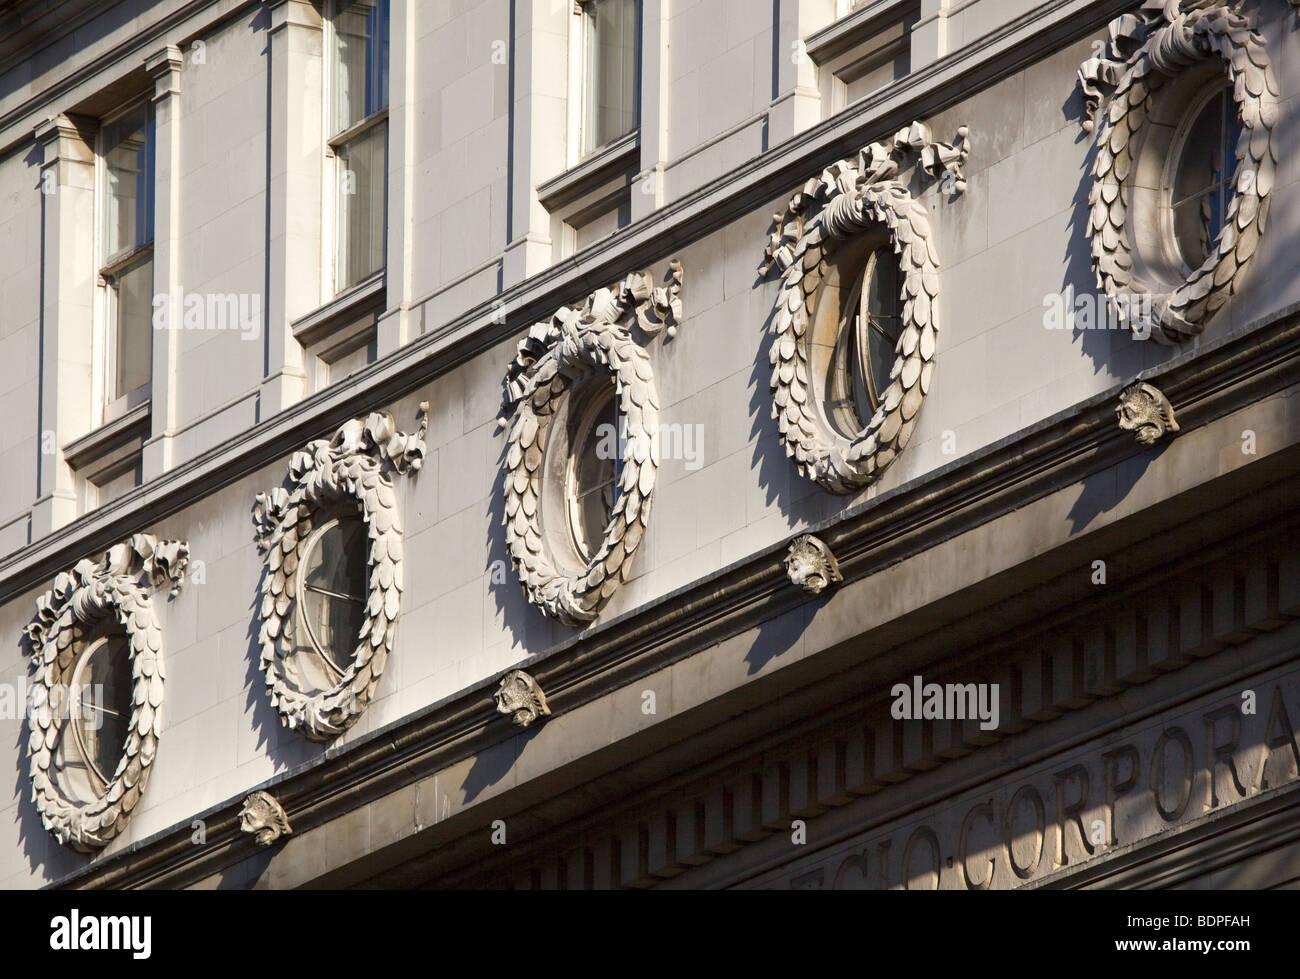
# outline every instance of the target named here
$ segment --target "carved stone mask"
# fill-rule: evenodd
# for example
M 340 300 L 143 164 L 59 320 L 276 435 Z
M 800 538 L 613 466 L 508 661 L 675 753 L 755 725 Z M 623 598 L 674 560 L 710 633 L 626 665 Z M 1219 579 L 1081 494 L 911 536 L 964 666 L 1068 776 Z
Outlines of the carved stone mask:
M 1146 383 L 1137 383 L 1122 391 L 1116 410 L 1119 426 L 1124 431 L 1134 432 L 1138 441 L 1144 445 L 1153 445 L 1167 433 L 1177 432 L 1179 427 L 1174 417 L 1172 406 L 1159 390 Z
M 258 791 L 249 796 L 245 801 L 239 815 L 241 831 L 253 834 L 259 846 L 269 846 L 282 836 L 292 833 L 287 817 L 279 803 L 270 795 L 263 791 Z
M 842 580 L 837 561 L 823 541 L 811 535 L 803 535 L 792 543 L 785 559 L 787 574 L 791 582 L 813 595 L 819 594 L 832 585 Z
M 513 723 L 520 727 L 528 727 L 540 717 L 547 716 L 551 713 L 543 692 L 533 677 L 522 671 L 514 670 L 502 677 L 495 698 L 498 712 L 512 717 Z

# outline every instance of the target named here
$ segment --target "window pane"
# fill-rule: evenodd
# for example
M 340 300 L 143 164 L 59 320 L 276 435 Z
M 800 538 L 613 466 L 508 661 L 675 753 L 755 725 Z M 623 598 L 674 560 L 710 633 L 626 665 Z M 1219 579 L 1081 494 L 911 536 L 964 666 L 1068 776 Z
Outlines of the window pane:
M 108 402 L 130 393 L 150 381 L 152 344 L 151 322 L 152 312 L 152 280 L 153 264 L 151 258 L 131 267 L 117 276 L 109 288 L 114 332 L 111 338 Z
M 570 491 L 571 533 L 579 554 L 585 562 L 599 549 L 616 500 L 619 460 L 619 418 L 614 387 L 611 382 L 591 407 L 580 433 L 580 440 L 575 443 L 577 455 L 573 468 L 573 481 Z
M 1242 130 L 1231 95 L 1226 87 L 1209 100 L 1193 122 L 1182 142 L 1171 194 L 1174 234 L 1179 253 L 1188 266 L 1198 267 L 1207 257 L 1224 224 L 1236 177 L 1236 146 Z
M 341 674 L 345 672 L 357 648 L 359 632 L 364 621 L 367 586 L 368 537 L 365 523 L 359 517 L 347 516 L 330 525 L 319 535 L 307 557 L 303 582 L 304 611 L 310 634 L 317 648 Z
M 143 105 L 107 126 L 104 133 L 105 175 L 102 222 L 103 232 L 103 257 L 105 261 L 118 254 L 151 242 L 154 234 L 153 215 L 154 120 L 151 105 Z
M 362 0 L 347 7 L 334 19 L 333 108 L 333 135 L 342 132 L 388 106 L 389 30 L 389 0 Z
M 854 317 L 849 331 L 852 397 L 860 432 L 869 422 L 890 382 L 890 376 L 896 356 L 895 350 L 901 330 L 901 272 L 897 257 L 887 245 L 876 250 L 869 258 L 855 292 L 857 308 L 848 312 Z M 847 380 L 841 387 L 849 388 Z
M 380 123 L 337 150 L 338 195 L 337 290 L 344 290 L 383 268 L 386 240 L 386 125 Z
M 89 660 L 80 672 L 78 698 L 72 718 L 78 741 L 93 775 L 101 788 L 110 781 L 123 752 L 132 702 L 132 680 L 128 641 L 121 635 L 113 635 L 91 649 Z
M 585 28 L 585 73 L 583 151 L 590 152 L 632 131 L 637 123 L 636 89 L 637 85 L 637 0 L 594 0 L 586 5 Z
M 901 292 L 900 271 L 897 257 L 891 248 L 885 247 L 876 252 L 870 283 L 864 283 L 864 304 L 861 322 L 868 326 L 867 342 L 869 350 L 871 389 L 876 399 L 882 396 L 890 382 L 890 375 L 896 356 L 896 346 L 901 330 L 900 303 Z

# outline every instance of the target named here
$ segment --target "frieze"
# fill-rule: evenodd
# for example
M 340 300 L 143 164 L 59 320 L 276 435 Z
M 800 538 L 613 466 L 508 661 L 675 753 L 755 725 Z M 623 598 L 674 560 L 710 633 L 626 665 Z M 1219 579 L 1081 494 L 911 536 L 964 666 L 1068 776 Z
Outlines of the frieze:
M 1300 756 L 1294 723 L 1300 716 L 1300 667 L 1289 666 L 1232 685 L 1189 706 L 1166 711 L 1073 751 L 1041 761 L 1033 769 L 969 789 L 952 802 L 873 829 L 834 847 L 756 879 L 753 886 L 768 888 L 897 889 L 1007 889 L 1038 883 L 1054 874 L 1108 858 L 1122 850 L 1297 782 Z

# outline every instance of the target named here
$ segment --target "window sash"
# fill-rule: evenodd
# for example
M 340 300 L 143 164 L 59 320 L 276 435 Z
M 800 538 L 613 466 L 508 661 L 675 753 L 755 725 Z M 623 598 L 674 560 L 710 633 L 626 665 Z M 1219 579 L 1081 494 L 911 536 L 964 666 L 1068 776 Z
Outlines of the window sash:
M 386 252 L 387 174 L 387 124 L 382 123 L 367 127 L 348 141 L 334 148 L 337 179 L 336 199 L 335 288 L 340 292 L 355 285 L 384 268 Z
M 583 5 L 583 107 L 581 129 L 583 155 L 587 155 L 635 130 L 639 123 L 639 90 L 640 0 L 587 0 Z
M 97 207 L 99 227 L 99 280 L 103 289 L 102 372 L 102 403 L 106 407 L 150 386 L 152 365 L 153 257 L 155 231 L 156 169 L 156 119 L 151 100 L 139 101 L 107 120 L 100 130 Z
M 362 0 L 356 3 L 336 0 L 330 26 L 332 53 L 329 72 L 327 153 L 333 156 L 333 286 L 337 295 L 384 269 L 386 255 L 387 221 L 387 120 L 389 97 L 389 0 Z
M 101 250 L 104 266 L 112 265 L 122 257 L 154 240 L 156 145 L 155 121 L 152 103 L 144 102 L 136 105 L 104 125 L 101 137 L 102 184 L 100 200 Z
M 153 249 L 150 245 L 137 251 L 103 275 L 106 294 L 106 314 L 105 404 L 110 404 L 150 384 L 152 371 Z
M 332 57 L 330 79 L 330 133 L 335 138 L 387 108 L 389 103 L 389 0 L 363 1 L 349 4 L 340 0 L 332 24 Z

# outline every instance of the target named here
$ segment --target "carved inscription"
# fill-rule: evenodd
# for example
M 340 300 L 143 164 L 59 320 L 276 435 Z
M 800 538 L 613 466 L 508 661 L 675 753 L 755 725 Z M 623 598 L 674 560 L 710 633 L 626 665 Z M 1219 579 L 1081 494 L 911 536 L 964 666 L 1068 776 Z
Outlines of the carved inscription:
M 753 882 L 760 887 L 815 889 L 1003 889 L 1019 886 L 1095 861 L 1153 836 L 1297 781 L 1300 775 L 1300 751 L 1294 722 L 1300 718 L 1300 668 L 1241 683 L 1240 688 L 1140 723 L 1061 756 L 968 791 L 952 802 L 925 809 L 906 821 L 890 823 L 770 873 Z

